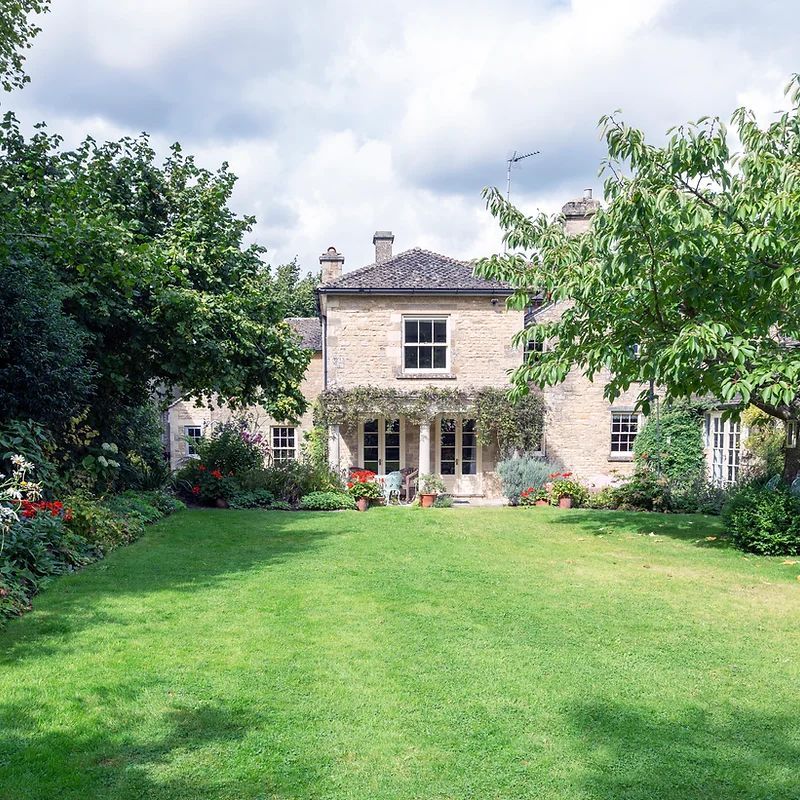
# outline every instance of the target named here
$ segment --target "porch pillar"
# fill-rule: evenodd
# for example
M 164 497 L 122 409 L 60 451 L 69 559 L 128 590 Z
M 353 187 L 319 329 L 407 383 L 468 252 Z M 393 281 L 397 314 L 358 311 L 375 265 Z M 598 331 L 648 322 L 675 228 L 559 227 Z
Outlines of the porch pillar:
M 430 423 L 426 421 L 419 424 L 419 475 L 431 473 L 431 446 Z
M 340 469 L 340 426 L 337 424 L 332 424 L 328 426 L 328 463 L 330 468 L 337 471 Z

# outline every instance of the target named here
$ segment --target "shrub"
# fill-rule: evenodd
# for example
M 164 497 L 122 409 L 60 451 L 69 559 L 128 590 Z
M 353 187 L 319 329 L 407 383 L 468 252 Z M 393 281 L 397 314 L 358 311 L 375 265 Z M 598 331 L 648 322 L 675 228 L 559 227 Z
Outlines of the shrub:
M 144 524 L 150 524 L 162 518 L 164 514 L 159 508 L 154 505 L 150 499 L 145 496 L 132 492 L 126 492 L 122 494 L 113 496 L 105 501 L 103 505 L 118 516 L 128 516 L 136 518 Z
M 105 553 L 119 546 L 133 542 L 143 533 L 144 523 L 137 517 L 119 515 L 100 502 L 78 495 L 67 498 L 67 504 L 72 510 L 72 517 L 66 524 L 72 532 L 81 536 L 99 549 L 101 553 Z
M 508 498 L 510 505 L 517 505 L 523 491 L 529 488 L 540 489 L 549 480 L 551 475 L 559 469 L 551 463 L 534 457 L 519 457 L 502 460 L 497 464 L 497 472 L 500 477 L 503 494 Z
M 221 499 L 228 500 L 242 488 L 239 482 L 234 474 L 225 474 L 219 469 L 197 460 L 193 460 L 180 469 L 176 477 L 178 484 L 185 496 L 195 502 L 206 504 L 212 504 Z
M 31 608 L 31 599 L 44 587 L 49 578 L 75 570 L 97 558 L 97 553 L 90 543 L 67 528 L 62 514 L 53 514 L 48 510 L 22 519 L 7 530 L 3 538 L 3 548 L 0 557 L 0 619 L 19 614 Z
M 558 504 L 561 498 L 568 497 L 572 499 L 574 506 L 578 507 L 584 505 L 588 497 L 588 490 L 579 482 L 571 477 L 573 473 L 567 472 L 551 474 L 553 481 L 549 491 L 551 504 Z
M 616 509 L 618 506 L 618 500 L 615 487 L 607 486 L 594 493 L 589 493 L 584 506 L 593 509 Z
M 300 499 L 299 508 L 306 510 L 319 510 L 323 511 L 344 510 L 354 510 L 356 506 L 353 498 L 350 494 L 343 492 L 312 492 Z
M 383 498 L 383 491 L 381 486 L 375 481 L 357 481 L 348 483 L 348 491 L 351 496 L 356 499 L 365 498 L 371 500 L 377 500 Z
M 666 480 L 658 478 L 654 473 L 647 471 L 639 471 L 622 484 L 612 489 L 615 503 L 614 507 L 624 510 L 667 511 L 670 507 L 670 499 L 669 488 Z
M 235 493 L 229 501 L 229 507 L 236 509 L 242 509 L 265 508 L 271 507 L 275 499 L 273 494 L 267 490 L 261 489 L 239 492 Z
M 152 490 L 154 491 L 137 492 L 138 496 L 146 499 L 151 505 L 160 510 L 163 516 L 167 516 L 182 510 L 185 510 L 186 506 L 182 501 L 169 492 L 161 490 Z
M 291 511 L 293 507 L 289 502 L 282 500 L 276 500 L 270 505 L 270 510 L 281 511 Z
M 651 415 L 634 441 L 634 455 L 638 472 L 651 472 L 666 479 L 673 488 L 694 486 L 703 480 L 706 472 L 702 430 L 702 419 L 699 407 L 683 402 L 677 402 L 663 407 L 657 415 Z
M 216 428 L 209 437 L 204 437 L 196 442 L 196 448 L 199 460 L 212 470 L 218 470 L 225 475 L 241 476 L 248 472 L 262 468 L 264 464 L 264 452 L 260 440 L 255 438 L 258 434 L 251 434 L 243 423 L 227 422 Z
M 773 488 L 759 483 L 750 483 L 732 493 L 722 512 L 724 525 L 736 548 L 761 555 L 800 555 L 800 499 L 792 493 L 788 486 L 781 484 Z
M 454 500 L 452 496 L 448 494 L 439 494 L 434 502 L 434 508 L 451 508 L 454 504 Z
M 250 489 L 261 488 L 270 491 L 276 498 L 294 505 L 305 495 L 318 491 L 342 491 L 344 487 L 341 477 L 327 467 L 301 461 L 290 461 L 275 464 L 267 469 L 253 472 L 246 476 L 243 482 L 244 487 Z
M 10 460 L 12 455 L 20 455 L 33 465 L 33 469 L 41 483 L 52 491 L 57 491 L 62 487 L 53 459 L 55 445 L 48 431 L 33 421 L 11 420 L 0 427 L 0 473 L 7 475 L 12 474 L 13 466 Z

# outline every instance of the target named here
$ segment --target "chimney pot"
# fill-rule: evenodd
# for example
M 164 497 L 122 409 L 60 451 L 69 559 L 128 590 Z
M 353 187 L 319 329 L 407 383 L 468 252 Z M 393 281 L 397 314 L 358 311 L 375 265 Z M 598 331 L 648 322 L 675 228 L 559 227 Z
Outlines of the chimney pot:
M 584 199 L 589 200 L 591 200 L 593 192 L 592 188 L 587 188 L 585 189 L 584 190 Z
M 342 268 L 344 261 L 344 256 L 338 252 L 335 246 L 330 246 L 319 258 L 321 269 L 321 283 L 328 284 L 340 279 L 342 275 Z
M 375 247 L 375 263 L 380 264 L 385 262 L 392 258 L 392 247 L 394 239 L 394 234 L 390 231 L 376 231 L 373 237 L 373 243 Z
M 562 208 L 562 213 L 566 231 L 569 235 L 573 235 L 585 232 L 589 229 L 591 223 L 591 219 L 600 207 L 600 203 L 592 198 L 592 188 L 585 189 L 581 198 L 567 202 Z

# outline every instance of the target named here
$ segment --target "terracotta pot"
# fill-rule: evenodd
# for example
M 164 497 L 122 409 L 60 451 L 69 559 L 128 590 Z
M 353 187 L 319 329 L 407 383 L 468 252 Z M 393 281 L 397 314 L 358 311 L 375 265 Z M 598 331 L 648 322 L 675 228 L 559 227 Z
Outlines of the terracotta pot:
M 358 511 L 364 512 L 368 510 L 370 505 L 370 500 L 366 497 L 361 497 L 357 499 L 356 503 Z
M 559 500 L 559 508 L 564 509 L 568 509 L 572 508 L 572 498 L 568 496 L 562 496 Z
M 545 499 L 537 499 L 535 503 L 536 506 L 544 507 L 550 505 L 549 501 Z
M 429 494 L 421 493 L 420 496 L 421 508 L 429 508 L 433 506 L 437 496 L 436 494 Z
M 222 508 L 228 508 L 229 504 L 227 500 L 223 498 L 217 498 L 216 503 L 217 507 Z

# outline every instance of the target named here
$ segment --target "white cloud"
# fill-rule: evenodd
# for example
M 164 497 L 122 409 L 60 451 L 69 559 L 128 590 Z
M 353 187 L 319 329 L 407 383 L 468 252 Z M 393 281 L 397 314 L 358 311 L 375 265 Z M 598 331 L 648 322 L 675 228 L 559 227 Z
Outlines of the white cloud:
M 479 198 L 483 185 L 504 183 L 504 160 L 513 148 L 541 149 L 515 176 L 514 199 L 528 211 L 553 211 L 587 185 L 597 188 L 596 167 L 602 152 L 595 126 L 599 115 L 621 106 L 627 119 L 659 137 L 668 126 L 705 114 L 727 114 L 741 102 L 755 107 L 761 118 L 783 104 L 781 89 L 792 69 L 798 6 L 790 0 L 572 0 L 474 0 L 470 2 L 398 0 L 369 5 L 356 1 L 290 3 L 280 0 L 60 0 L 42 22 L 44 30 L 29 58 L 33 85 L 10 100 L 28 122 L 44 118 L 72 144 L 85 132 L 109 139 L 148 128 L 160 150 L 177 138 L 209 168 L 226 159 L 240 178 L 234 205 L 260 219 L 256 237 L 269 247 L 273 264 L 298 254 L 304 267 L 316 269 L 318 254 L 331 243 L 341 248 L 351 269 L 372 260 L 371 232 L 380 227 L 394 229 L 397 249 L 421 245 L 466 258 L 498 247 L 499 237 Z

